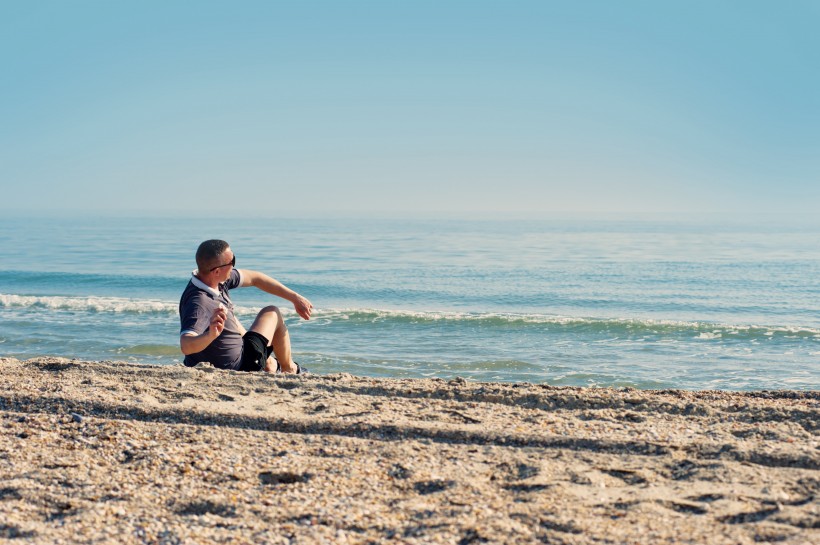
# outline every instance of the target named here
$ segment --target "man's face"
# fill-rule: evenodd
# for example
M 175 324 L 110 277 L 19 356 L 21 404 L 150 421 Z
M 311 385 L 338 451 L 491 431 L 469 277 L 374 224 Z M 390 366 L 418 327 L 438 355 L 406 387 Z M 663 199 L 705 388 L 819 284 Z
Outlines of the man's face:
M 226 281 L 229 277 L 235 263 L 235 256 L 230 248 L 227 248 L 219 257 L 211 268 L 209 272 L 214 278 L 219 283 Z

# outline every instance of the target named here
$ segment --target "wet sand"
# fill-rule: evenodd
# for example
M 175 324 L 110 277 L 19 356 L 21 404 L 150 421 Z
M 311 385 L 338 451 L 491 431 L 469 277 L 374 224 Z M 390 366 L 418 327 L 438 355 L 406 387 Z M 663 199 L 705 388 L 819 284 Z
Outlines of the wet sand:
M 820 544 L 820 392 L 787 391 L 744 393 L 572 388 L 525 384 L 477 383 L 464 381 L 371 379 L 347 375 L 279 376 L 218 371 L 210 367 L 156 366 L 46 358 L 24 361 L 0 358 L 0 543 L 453 543 L 518 543 L 593 544 L 613 543 Z

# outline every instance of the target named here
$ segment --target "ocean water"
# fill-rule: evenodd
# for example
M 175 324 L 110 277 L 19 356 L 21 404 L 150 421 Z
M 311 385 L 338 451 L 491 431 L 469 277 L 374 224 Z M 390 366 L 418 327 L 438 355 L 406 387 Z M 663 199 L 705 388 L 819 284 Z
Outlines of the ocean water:
M 739 390 L 820 389 L 820 224 L 803 221 L 755 223 L 702 221 L 547 220 L 323 219 L 124 217 L 58 217 L 43 215 L 0 218 L 0 355 L 21 358 L 49 355 L 95 360 L 124 360 L 162 365 L 179 362 L 177 301 L 195 266 L 193 256 L 199 242 L 209 237 L 228 240 L 237 256 L 237 267 L 265 271 L 310 299 L 316 308 L 313 320 L 301 321 L 287 303 L 251 288 L 232 291 L 239 318 L 248 326 L 260 307 L 274 302 L 284 308 L 297 361 L 317 373 L 345 372 L 376 377 L 464 377 L 469 380 L 530 382 L 560 385 Z

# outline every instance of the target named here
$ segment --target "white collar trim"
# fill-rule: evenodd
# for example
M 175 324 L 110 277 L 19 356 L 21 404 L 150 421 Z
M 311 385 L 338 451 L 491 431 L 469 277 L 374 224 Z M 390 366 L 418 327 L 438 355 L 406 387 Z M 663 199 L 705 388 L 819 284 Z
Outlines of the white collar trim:
M 215 297 L 220 296 L 220 292 L 217 290 L 203 283 L 195 274 L 199 271 L 194 270 L 192 274 L 191 282 L 197 287 L 209 293 Z

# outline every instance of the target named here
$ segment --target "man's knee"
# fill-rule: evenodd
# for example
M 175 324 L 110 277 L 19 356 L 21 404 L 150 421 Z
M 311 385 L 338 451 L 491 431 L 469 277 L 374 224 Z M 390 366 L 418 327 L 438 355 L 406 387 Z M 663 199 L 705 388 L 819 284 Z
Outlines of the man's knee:
M 266 321 L 271 320 L 277 325 L 284 323 L 280 309 L 276 306 L 270 305 L 272 306 L 267 306 L 260 310 L 258 315 L 258 319 L 263 319 Z
M 261 309 L 260 314 L 267 314 L 271 313 L 277 315 L 275 316 L 281 317 L 281 313 L 280 309 L 276 306 L 272 305 L 265 307 Z
M 265 337 L 271 345 L 273 340 L 285 326 L 284 320 L 278 307 L 274 306 L 267 306 L 260 310 L 254 322 L 251 326 L 250 330 L 258 333 Z

